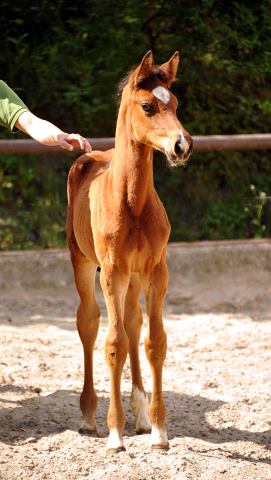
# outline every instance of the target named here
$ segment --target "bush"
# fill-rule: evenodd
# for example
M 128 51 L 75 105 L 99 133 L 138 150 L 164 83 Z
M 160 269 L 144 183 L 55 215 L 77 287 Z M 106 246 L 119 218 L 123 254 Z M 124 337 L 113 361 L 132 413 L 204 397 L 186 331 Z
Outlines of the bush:
M 0 156 L 0 250 L 16 249 L 22 249 L 60 247 L 66 246 L 66 230 L 65 226 L 67 209 L 66 190 L 66 183 L 67 173 L 74 157 L 70 158 L 58 156 L 54 158 L 50 156 L 37 157 L 33 156 Z

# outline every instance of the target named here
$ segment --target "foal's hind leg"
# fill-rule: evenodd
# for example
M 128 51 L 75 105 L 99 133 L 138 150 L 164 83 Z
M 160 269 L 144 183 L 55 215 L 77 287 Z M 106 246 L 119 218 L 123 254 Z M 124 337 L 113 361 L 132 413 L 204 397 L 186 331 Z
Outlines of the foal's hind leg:
M 143 323 L 142 309 L 139 303 L 139 297 L 142 286 L 138 274 L 132 274 L 126 297 L 124 319 L 124 327 L 129 339 L 129 351 L 132 379 L 132 392 L 130 402 L 131 406 L 136 418 L 136 432 L 139 434 L 146 433 L 150 433 L 152 427 L 148 413 L 148 399 L 144 390 L 141 373 L 139 354 L 139 345 L 142 325 Z
M 82 342 L 84 351 L 84 384 L 82 393 L 80 399 L 80 406 L 82 413 L 82 421 L 79 430 L 80 433 L 86 433 L 90 434 L 96 431 L 95 413 L 97 406 L 97 396 L 94 389 L 93 374 L 93 354 L 95 341 L 97 337 L 99 325 L 100 310 L 95 297 L 95 277 L 97 266 L 80 256 L 80 260 L 76 259 L 74 255 L 71 255 L 74 272 L 76 286 L 81 300 L 77 313 L 77 326 L 80 338 Z

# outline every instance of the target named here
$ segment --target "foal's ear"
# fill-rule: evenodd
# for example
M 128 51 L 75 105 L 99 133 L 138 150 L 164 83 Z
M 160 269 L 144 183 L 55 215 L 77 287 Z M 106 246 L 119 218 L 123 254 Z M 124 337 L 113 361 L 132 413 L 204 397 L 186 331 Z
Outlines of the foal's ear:
M 138 67 L 136 76 L 135 80 L 135 84 L 138 85 L 144 81 L 150 74 L 154 64 L 153 63 L 153 58 L 152 51 L 149 51 L 143 58 L 139 67 Z
M 162 80 L 169 88 L 174 80 L 175 80 L 178 66 L 179 62 L 179 53 L 177 50 L 167 63 L 162 64 L 159 68 L 159 72 Z

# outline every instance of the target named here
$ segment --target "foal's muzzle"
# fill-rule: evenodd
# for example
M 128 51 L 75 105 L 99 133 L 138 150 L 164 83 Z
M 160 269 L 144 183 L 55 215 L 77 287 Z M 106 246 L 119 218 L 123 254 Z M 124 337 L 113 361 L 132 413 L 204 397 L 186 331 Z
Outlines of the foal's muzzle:
M 191 137 L 187 138 L 186 138 L 182 135 L 178 137 L 180 138 L 175 139 L 172 152 L 171 150 L 166 150 L 166 154 L 170 164 L 173 166 L 176 166 L 184 164 L 185 162 L 193 152 L 193 141 Z

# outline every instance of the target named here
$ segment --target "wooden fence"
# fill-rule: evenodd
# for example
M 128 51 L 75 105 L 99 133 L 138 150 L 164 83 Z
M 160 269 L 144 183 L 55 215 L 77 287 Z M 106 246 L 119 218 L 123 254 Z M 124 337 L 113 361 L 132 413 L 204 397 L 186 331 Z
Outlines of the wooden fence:
M 234 150 L 266 150 L 271 149 L 271 134 L 239 134 L 237 135 L 223 135 L 201 136 L 193 136 L 194 147 L 194 151 L 211 151 Z M 0 154 L 68 154 L 70 152 L 59 147 L 60 146 L 51 147 L 41 144 L 33 140 L 0 140 Z M 115 138 L 88 138 L 89 141 L 92 146 L 93 150 L 99 150 L 103 151 L 114 147 L 115 143 Z M 79 149 L 75 149 L 76 153 L 80 154 L 81 150 Z

